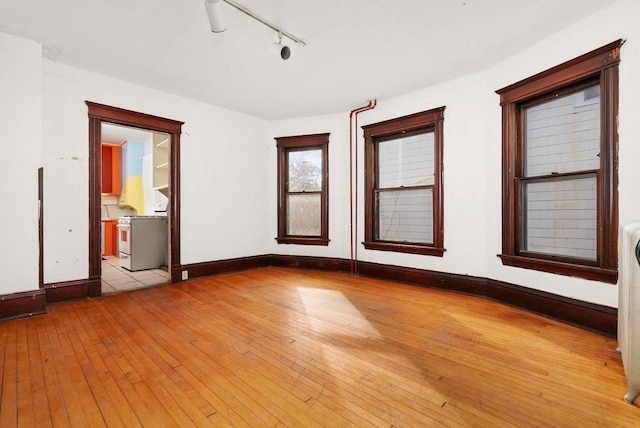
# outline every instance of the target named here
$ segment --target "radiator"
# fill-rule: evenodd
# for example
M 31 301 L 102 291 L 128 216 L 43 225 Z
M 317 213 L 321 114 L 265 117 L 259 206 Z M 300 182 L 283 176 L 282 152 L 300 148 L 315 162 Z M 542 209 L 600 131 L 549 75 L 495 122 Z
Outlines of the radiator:
M 618 295 L 619 299 L 618 312 L 618 349 L 621 354 L 628 386 L 628 391 L 623 400 L 633 403 L 640 394 L 640 222 L 632 222 L 621 228 L 619 243 L 619 272 Z

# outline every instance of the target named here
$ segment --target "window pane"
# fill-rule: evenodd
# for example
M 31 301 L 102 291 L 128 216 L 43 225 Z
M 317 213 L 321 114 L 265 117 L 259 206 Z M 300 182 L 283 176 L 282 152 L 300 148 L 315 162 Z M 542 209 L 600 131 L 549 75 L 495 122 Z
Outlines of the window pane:
M 596 174 L 583 178 L 573 178 L 523 183 L 523 239 L 522 250 L 548 254 L 568 256 L 595 260 L 597 256 L 596 249 L 596 219 L 597 215 L 596 204 Z
M 378 187 L 382 188 L 406 186 L 429 185 L 433 184 L 434 176 L 434 132 L 425 133 L 386 141 L 378 142 Z
M 289 151 L 288 156 L 289 186 L 288 190 L 291 192 L 312 191 L 322 191 L 322 149 L 311 150 Z
M 321 194 L 298 194 L 296 195 L 288 195 L 288 203 L 287 235 L 296 236 L 321 236 Z
M 597 169 L 599 168 L 600 116 L 600 105 L 599 84 L 574 93 L 524 109 L 525 157 L 525 176 L 529 177 L 539 175 Z
M 385 241 L 429 244 L 433 244 L 433 207 L 432 188 L 426 189 L 413 189 L 390 191 L 379 191 L 376 195 L 377 223 L 375 239 Z

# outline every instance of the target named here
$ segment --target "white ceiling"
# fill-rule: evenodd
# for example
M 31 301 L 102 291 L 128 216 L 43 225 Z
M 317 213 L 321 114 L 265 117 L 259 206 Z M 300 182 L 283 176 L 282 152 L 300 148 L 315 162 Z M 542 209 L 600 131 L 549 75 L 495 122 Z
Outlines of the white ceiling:
M 58 62 L 75 66 L 267 119 L 278 119 L 346 112 L 374 98 L 382 100 L 486 68 L 610 4 L 616 0 L 237 0 L 241 4 L 267 20 L 308 42 L 306 48 L 284 39 L 292 50 L 291 58 L 284 62 L 271 47 L 278 38 L 275 32 L 227 4 L 221 6 L 227 31 L 221 34 L 210 33 L 203 0 L 0 0 L 0 31 L 22 36 L 42 43 L 44 56 Z
M 106 123 L 102 123 L 101 128 L 101 143 L 108 145 L 115 145 L 119 146 L 127 140 L 141 141 L 145 141 L 149 139 L 153 136 L 153 133 L 149 131 L 131 127 Z

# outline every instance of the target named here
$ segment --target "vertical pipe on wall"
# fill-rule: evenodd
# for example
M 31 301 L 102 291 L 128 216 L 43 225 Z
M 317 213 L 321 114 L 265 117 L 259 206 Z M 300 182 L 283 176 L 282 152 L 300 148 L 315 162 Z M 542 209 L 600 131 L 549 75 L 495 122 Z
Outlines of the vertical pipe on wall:
M 350 270 L 351 274 L 357 273 L 357 231 L 358 223 L 357 218 L 358 214 L 357 210 L 358 196 L 358 161 L 357 138 L 357 116 L 361 112 L 375 108 L 377 102 L 374 98 L 366 105 L 355 109 L 351 111 L 349 116 L 350 124 L 350 141 L 349 145 L 350 153 L 349 171 L 350 173 L 349 181 L 350 187 Z

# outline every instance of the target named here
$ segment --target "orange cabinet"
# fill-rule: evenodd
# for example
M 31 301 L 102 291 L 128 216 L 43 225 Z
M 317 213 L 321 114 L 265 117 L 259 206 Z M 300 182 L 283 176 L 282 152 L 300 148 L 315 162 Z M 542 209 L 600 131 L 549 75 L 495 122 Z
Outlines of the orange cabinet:
M 104 247 L 104 256 L 113 256 L 118 257 L 118 236 L 117 221 L 104 221 L 104 240 L 105 238 Z
M 120 194 L 120 146 L 114 146 L 102 145 L 102 188 L 101 192 L 104 194 Z

